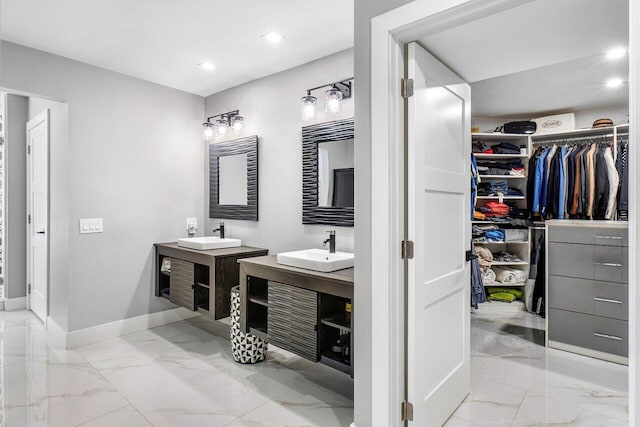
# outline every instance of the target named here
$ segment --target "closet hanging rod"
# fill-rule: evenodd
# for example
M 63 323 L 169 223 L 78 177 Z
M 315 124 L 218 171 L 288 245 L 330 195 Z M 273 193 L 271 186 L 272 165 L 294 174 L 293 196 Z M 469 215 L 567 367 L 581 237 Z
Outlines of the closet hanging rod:
M 567 143 L 581 141 L 601 142 L 605 142 L 609 143 L 612 141 L 605 141 L 606 138 L 611 138 L 615 135 L 613 133 L 609 134 L 592 136 L 583 136 L 564 138 L 556 138 L 537 141 L 532 141 L 532 144 L 537 145 L 556 143 Z

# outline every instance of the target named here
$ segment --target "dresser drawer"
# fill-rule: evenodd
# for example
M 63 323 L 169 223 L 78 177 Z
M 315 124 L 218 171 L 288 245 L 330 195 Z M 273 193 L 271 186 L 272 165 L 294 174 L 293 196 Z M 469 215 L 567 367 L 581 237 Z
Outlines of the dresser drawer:
M 597 245 L 606 246 L 628 246 L 628 228 L 613 228 L 590 226 L 585 227 L 571 226 L 549 226 L 548 241 L 553 242 Z
M 622 320 L 628 320 L 628 288 L 627 284 L 591 280 L 550 275 L 548 281 L 548 303 L 550 308 L 560 309 L 611 318 Z
M 550 340 L 620 356 L 628 357 L 628 325 L 626 321 L 550 308 L 548 315 L 549 328 L 548 332 Z
M 556 243 L 550 241 L 548 252 L 548 271 L 550 275 L 581 278 L 612 282 L 628 283 L 628 270 L 627 266 L 628 248 L 624 247 L 580 244 Z

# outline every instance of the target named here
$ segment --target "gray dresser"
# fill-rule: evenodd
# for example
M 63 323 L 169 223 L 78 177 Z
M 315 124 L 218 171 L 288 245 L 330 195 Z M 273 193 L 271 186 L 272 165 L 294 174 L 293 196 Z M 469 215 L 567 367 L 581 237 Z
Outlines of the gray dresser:
M 628 222 L 616 221 L 552 220 L 547 222 L 547 346 L 619 363 L 628 364 Z

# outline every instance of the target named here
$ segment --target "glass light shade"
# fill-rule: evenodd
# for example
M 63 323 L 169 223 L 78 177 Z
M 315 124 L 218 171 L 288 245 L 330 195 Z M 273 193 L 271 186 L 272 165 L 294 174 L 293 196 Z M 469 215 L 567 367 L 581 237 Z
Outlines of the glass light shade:
M 233 123 L 232 128 L 233 126 L 234 131 L 239 132 L 242 130 L 244 122 L 244 118 L 241 116 L 235 116 L 233 119 Z
M 218 136 L 222 136 L 226 135 L 228 129 L 228 125 L 226 120 L 220 119 L 216 121 L 216 133 Z
M 343 96 L 342 92 L 336 88 L 332 88 L 326 91 L 326 95 L 325 112 L 330 113 L 341 113 L 341 103 Z
M 302 121 L 309 121 L 315 118 L 316 112 L 316 107 L 317 99 L 315 96 L 307 95 L 301 98 L 302 116 Z
M 209 140 L 213 137 L 214 133 L 213 127 L 210 125 L 206 125 L 203 132 L 205 140 Z

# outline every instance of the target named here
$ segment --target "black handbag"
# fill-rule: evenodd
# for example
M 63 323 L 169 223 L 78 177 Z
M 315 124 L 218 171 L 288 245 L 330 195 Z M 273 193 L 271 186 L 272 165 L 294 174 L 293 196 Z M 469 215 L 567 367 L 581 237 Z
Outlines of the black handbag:
M 503 133 L 520 134 L 532 134 L 536 132 L 537 126 L 536 122 L 530 121 L 517 121 L 515 122 L 509 122 L 504 124 L 503 129 Z

